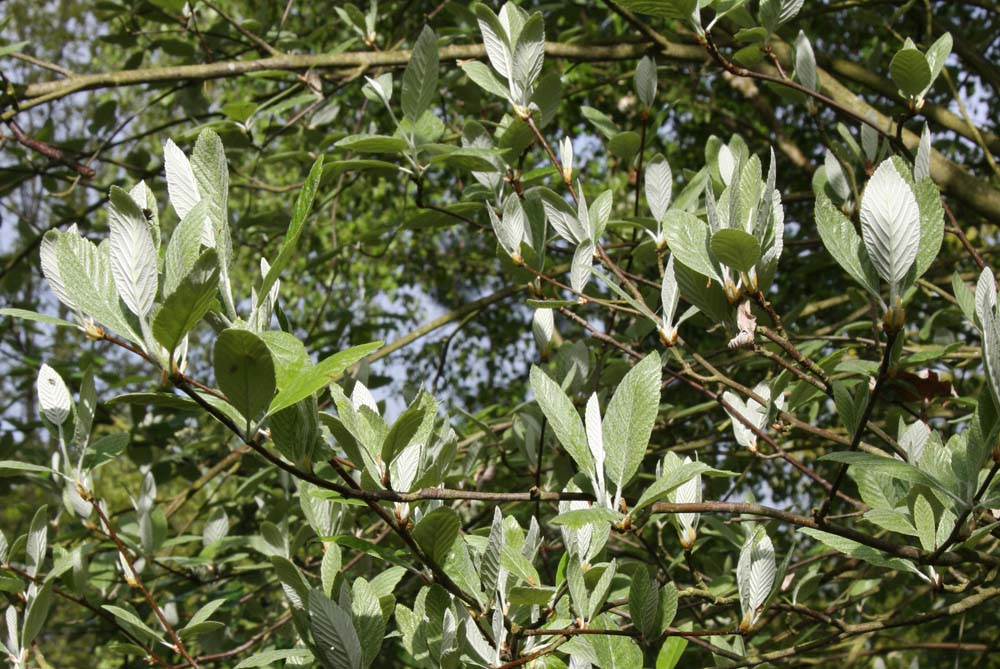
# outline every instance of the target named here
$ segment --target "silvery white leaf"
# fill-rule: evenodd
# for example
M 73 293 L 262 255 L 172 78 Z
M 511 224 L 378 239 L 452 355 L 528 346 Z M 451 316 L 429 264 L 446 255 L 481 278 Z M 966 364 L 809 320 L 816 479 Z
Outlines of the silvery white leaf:
M 904 179 L 900 176 L 891 160 L 885 160 L 879 166 L 869 181 L 862 200 L 860 213 L 863 241 L 874 266 L 882 279 L 888 283 L 893 297 L 900 287 L 915 260 L 920 240 L 920 214 L 914 194 Z
M 571 268 L 571 288 L 579 294 L 583 294 L 592 272 L 593 266 L 593 262 L 594 246 L 589 243 L 582 243 L 576 250 L 573 257 Z
M 725 408 L 732 421 L 735 438 L 740 445 L 755 451 L 757 447 L 757 435 L 746 423 L 750 424 L 760 432 L 766 427 L 769 410 L 769 405 L 762 405 L 750 397 L 746 402 L 730 391 L 725 391 L 722 398 L 733 409 Z M 761 382 L 753 389 L 755 393 L 770 404 L 770 389 L 765 382 Z M 740 415 L 745 421 L 739 419 Z
M 541 14 L 536 12 L 524 23 L 513 49 L 512 78 L 517 82 L 517 88 L 522 94 L 521 104 L 526 105 L 529 101 L 528 97 L 541 72 L 544 59 L 544 27 Z
M 657 84 L 657 70 L 655 61 L 648 56 L 644 56 L 639 62 L 636 69 L 634 82 L 636 93 L 641 104 L 645 107 L 651 107 L 655 99 Z
M 144 216 L 130 196 L 120 189 L 112 186 L 109 211 L 110 243 L 110 261 L 115 286 L 122 300 L 135 315 L 144 318 L 152 308 L 156 293 L 158 279 L 156 250 Z
M 700 503 L 702 500 L 702 476 L 698 474 L 687 481 L 676 489 L 675 494 L 675 501 L 678 503 Z M 678 521 L 683 528 L 689 528 L 693 529 L 697 527 L 700 516 L 698 513 L 680 513 L 677 517 Z M 688 464 L 692 462 L 690 456 L 685 456 L 681 464 Z
M 351 402 L 353 407 L 357 412 L 362 406 L 366 406 L 370 409 L 377 415 L 379 415 L 379 410 L 376 401 L 369 390 L 362 382 L 357 381 L 354 386 L 351 396 Z
M 178 218 L 183 218 L 201 198 L 200 192 L 189 160 L 183 152 L 172 140 L 168 139 L 164 146 L 164 157 L 169 199 L 177 214 Z
M 573 244 L 580 244 L 588 240 L 589 232 L 584 226 L 583 221 L 577 219 L 577 215 L 564 200 L 551 190 L 542 188 L 539 192 L 546 218 L 558 235 L 563 239 Z
M 502 246 L 512 256 L 519 256 L 521 243 L 524 237 L 526 225 L 526 217 L 519 196 L 511 192 L 503 203 L 502 219 L 497 220 L 494 215 L 491 219 Z
M 977 284 L 976 295 L 976 313 L 979 319 L 982 330 L 983 358 L 987 373 L 987 380 L 995 402 L 1000 406 L 1000 320 L 997 316 L 997 294 L 995 280 L 991 271 L 988 267 L 983 269 Z
M 422 443 L 416 442 L 410 444 L 395 457 L 390 466 L 391 481 L 394 490 L 401 492 L 410 492 L 413 483 L 416 479 L 423 456 L 424 448 Z
M 589 209 L 589 220 L 591 233 L 590 238 L 595 241 L 600 238 L 605 230 L 611 215 L 613 203 L 613 196 L 611 190 L 605 190 L 594 200 Z
M 899 438 L 899 445 L 908 454 L 908 462 L 915 465 L 918 464 L 931 434 L 929 426 L 921 420 L 917 420 L 907 428 Z
M 230 525 L 228 517 L 223 507 L 217 505 L 210 515 L 203 529 L 202 536 L 203 545 L 207 547 L 215 542 L 220 540 L 228 535 L 230 529 Z
M 41 265 L 42 270 L 51 290 L 64 305 L 75 311 L 80 311 L 69 297 L 59 271 L 56 253 L 56 235 L 48 234 L 42 238 L 39 249 Z M 73 225 L 70 231 L 76 231 Z
M 914 164 L 913 175 L 914 181 L 919 181 L 930 176 L 931 142 L 931 137 L 928 124 L 925 123 L 921 136 Z
M 674 269 L 674 257 L 672 253 L 668 258 L 664 271 L 661 287 L 661 294 L 662 316 L 663 327 L 668 330 L 672 328 L 679 300 L 680 293 Z
M 603 429 L 599 403 L 596 393 L 592 393 L 587 403 L 585 411 L 585 423 L 588 443 L 590 451 L 594 459 L 594 465 L 597 479 L 599 498 L 603 496 L 604 486 L 604 472 L 605 450 L 602 431 Z
M 512 59 L 508 37 L 504 32 L 502 25 L 492 11 L 482 5 L 477 6 L 478 25 L 482 34 L 488 58 L 494 69 L 502 76 L 507 79 L 511 78 L 512 66 Z
M 794 44 L 795 50 L 795 76 L 803 86 L 814 91 L 818 91 L 816 64 L 815 56 L 810 41 L 803 31 L 800 30 Z
M 7 629 L 7 637 L 5 641 L 5 647 L 11 655 L 16 657 L 21 656 L 18 635 L 19 625 L 17 609 L 12 605 L 6 609 L 5 618 Z
M 36 384 L 40 409 L 45 418 L 57 426 L 61 426 L 67 419 L 71 410 L 72 401 L 68 389 L 60 375 L 52 367 L 43 363 L 39 371 Z
M 723 144 L 720 147 L 718 155 L 718 166 L 721 178 L 726 186 L 730 185 L 737 167 L 735 157 L 729 147 Z
M 657 154 L 647 165 L 644 177 L 645 181 L 644 189 L 647 203 L 656 222 L 661 223 L 670 205 L 672 197 L 672 171 L 668 162 L 661 154 Z
M 553 309 L 535 309 L 533 316 L 532 325 L 533 336 L 539 350 L 543 352 L 547 351 L 552 341 L 555 330 Z
M 737 578 L 744 624 L 751 627 L 756 621 L 773 585 L 776 568 L 773 544 L 763 528 L 757 528 L 747 539 L 741 551 L 737 569 Z

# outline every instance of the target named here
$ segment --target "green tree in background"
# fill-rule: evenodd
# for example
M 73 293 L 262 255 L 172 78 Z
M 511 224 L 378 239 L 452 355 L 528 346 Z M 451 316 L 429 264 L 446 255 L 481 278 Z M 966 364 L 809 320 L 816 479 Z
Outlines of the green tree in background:
M 994 100 L 1000 92 L 1000 6 L 991 0 L 643 0 L 481 3 L 393 0 L 365 4 L 151 0 L 129 3 L 6 2 L 0 38 L 0 585 L 3 655 L 12 667 L 512 667 L 995 666 L 1000 588 L 1000 310 L 994 273 L 1000 212 L 1000 137 Z

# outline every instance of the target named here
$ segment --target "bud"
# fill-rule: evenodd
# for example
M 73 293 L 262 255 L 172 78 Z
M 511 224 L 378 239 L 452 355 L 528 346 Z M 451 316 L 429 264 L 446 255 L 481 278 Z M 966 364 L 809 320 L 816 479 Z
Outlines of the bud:
M 559 142 L 559 157 L 562 170 L 562 175 L 566 184 L 572 183 L 573 165 L 573 148 L 571 138 L 565 137 Z

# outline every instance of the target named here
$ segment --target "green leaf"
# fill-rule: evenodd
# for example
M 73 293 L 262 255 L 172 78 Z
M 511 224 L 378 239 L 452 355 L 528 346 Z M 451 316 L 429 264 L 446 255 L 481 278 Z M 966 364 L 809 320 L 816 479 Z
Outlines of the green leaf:
M 287 384 L 271 401 L 268 411 L 269 415 L 288 407 L 311 395 L 337 379 L 346 369 L 382 346 L 383 342 L 378 341 L 356 346 L 329 356 L 313 367 L 304 369 L 293 377 L 289 379 Z
M 385 623 L 383 618 L 378 595 L 365 578 L 357 578 L 352 585 L 352 605 L 351 612 L 355 627 L 361 644 L 361 663 L 364 668 L 371 665 L 381 649 L 385 634 Z
M 407 142 L 401 138 L 389 136 L 369 134 L 348 135 L 333 145 L 340 149 L 363 153 L 399 153 L 408 147 Z
M 573 530 L 581 529 L 590 525 L 608 523 L 618 523 L 624 518 L 620 513 L 604 507 L 595 506 L 588 508 L 571 510 L 559 514 L 549 521 L 551 525 L 563 526 Z
M 163 294 L 169 295 L 176 291 L 182 280 L 189 275 L 199 257 L 202 239 L 206 224 L 208 201 L 198 201 L 187 213 L 174 230 L 167 245 L 164 262 L 164 271 Z
M 23 309 L 15 308 L 2 308 L 0 311 L 0 316 L 6 316 L 19 319 L 55 325 L 61 327 L 65 327 L 78 328 L 76 324 L 63 319 Z
M 460 67 L 470 79 L 482 89 L 503 99 L 507 99 L 509 93 L 506 86 L 499 80 L 491 69 L 483 63 L 478 61 L 469 61 L 461 64 Z
M 218 258 L 214 249 L 208 249 L 201 255 L 193 268 L 180 282 L 174 291 L 165 298 L 161 307 L 154 317 L 152 326 L 154 337 L 171 355 L 182 340 L 201 320 L 211 308 L 217 293 L 219 275 Z
M 642 634 L 646 639 L 653 639 L 660 631 L 660 600 L 655 580 L 651 576 L 648 569 L 645 565 L 639 565 L 632 575 L 628 598 L 628 608 L 633 624 Z
M 311 210 L 323 173 L 323 164 L 324 158 L 321 154 L 314 163 L 298 195 L 289 227 L 276 260 L 270 267 L 257 294 L 266 296 L 273 285 L 296 252 L 296 247 L 303 230 L 305 222 Z
M 697 6 L 698 0 L 623 0 L 618 4 L 636 13 L 652 15 L 663 18 L 684 20 L 688 19 Z
M 707 224 L 688 212 L 672 209 L 666 213 L 662 225 L 664 236 L 671 251 L 679 262 L 692 270 L 721 284 L 722 280 L 712 253 L 710 241 L 711 235 Z
M 960 503 L 963 501 L 939 481 L 911 464 L 892 458 L 867 453 L 853 452 L 836 452 L 824 455 L 819 460 L 843 463 L 852 466 L 862 468 L 869 472 L 876 472 L 885 474 L 893 478 L 912 483 L 925 485 L 940 491 Z
M 42 629 L 50 611 L 53 597 L 54 579 L 45 583 L 37 592 L 28 607 L 24 618 L 20 641 L 24 648 L 29 648 Z M 8 630 L 8 634 L 15 634 L 14 630 Z
M 913 514 L 915 527 L 917 531 L 917 535 L 924 550 L 929 551 L 934 551 L 936 547 L 935 535 L 936 533 L 936 523 L 933 509 L 926 497 L 919 493 L 914 500 Z
M 879 567 L 914 573 L 924 577 L 914 564 L 908 560 L 892 557 L 883 552 L 850 539 L 813 528 L 800 528 L 798 531 L 811 537 L 837 551 Z
M 123 453 L 130 440 L 129 432 L 116 432 L 101 437 L 88 448 L 83 458 L 83 469 L 91 471 L 115 459 Z
M 51 474 L 52 470 L 48 467 L 31 464 L 18 461 L 8 460 L 0 461 L 0 477 L 15 476 L 24 473 Z
M 716 232 L 711 237 L 710 248 L 715 257 L 724 264 L 739 272 L 749 272 L 761 257 L 760 243 L 751 235 L 741 230 L 733 229 L 724 229 Z
M 414 123 L 429 107 L 437 93 L 438 73 L 438 58 L 437 37 L 432 29 L 425 25 L 412 50 L 409 63 L 403 75 L 401 101 L 404 115 Z
M 199 608 L 182 629 L 188 629 L 205 622 L 223 605 L 229 600 L 223 598 L 213 600 Z
M 610 481 L 622 488 L 632 479 L 642 463 L 659 407 L 661 376 L 661 360 L 655 351 L 650 353 L 626 374 L 608 405 L 603 426 L 603 437 L 607 451 L 605 467 Z
M 48 528 L 47 505 L 43 505 L 35 513 L 30 524 L 27 537 L 26 552 L 28 563 L 28 573 L 32 576 L 37 576 L 41 566 L 46 557 L 48 538 Z
M 826 249 L 843 269 L 860 285 L 874 296 L 879 297 L 878 277 L 860 237 L 849 219 L 841 213 L 826 195 L 820 194 L 816 198 L 815 217 L 818 231 Z
M 275 391 L 275 372 L 272 357 L 265 343 L 256 335 L 248 331 L 230 328 L 220 333 L 215 343 L 213 357 L 214 366 L 217 383 L 229 401 L 246 419 L 248 425 L 268 408 Z
M 688 644 L 687 639 L 679 636 L 672 636 L 666 640 L 657 655 L 655 669 L 675 669 Z
M 128 628 L 139 632 L 154 641 L 162 641 L 162 635 L 156 632 L 143 622 L 140 618 L 130 611 L 120 607 L 112 605 L 102 605 L 101 608 L 107 611 L 126 624 Z
M 329 599 L 321 591 L 313 589 L 309 594 L 310 627 L 323 665 L 328 669 L 362 669 L 362 653 L 361 642 L 349 612 Z
M 589 472 L 593 469 L 593 461 L 589 448 L 583 422 L 569 398 L 560 386 L 538 367 L 533 366 L 530 373 L 530 386 L 537 402 L 557 438 L 576 463 L 580 471 Z
M 670 626 L 673 622 L 677 612 L 679 596 L 676 586 L 672 583 L 666 583 L 660 590 L 660 609 L 662 613 L 661 624 L 661 631 Z
M 587 636 L 587 641 L 592 647 L 598 659 L 598 666 L 602 669 L 641 669 L 643 665 L 642 659 L 642 652 L 634 639 L 629 636 L 594 634 Z M 619 623 L 612 621 L 609 615 L 605 614 L 601 616 L 594 622 L 593 627 L 605 629 L 620 629 Z
M 413 538 L 432 561 L 439 565 L 443 564 L 451 550 L 453 544 L 458 537 L 461 523 L 456 513 L 451 508 L 441 507 L 424 516 L 414 527 L 412 531 Z
M 711 471 L 716 475 L 733 475 L 733 473 L 714 469 L 703 462 L 693 461 L 668 470 L 645 489 L 639 499 L 631 510 L 632 514 L 647 506 L 664 499 L 672 492 L 694 477 Z
M 609 152 L 618 157 L 627 163 L 631 163 L 633 159 L 641 149 L 641 139 L 639 133 L 632 131 L 626 131 L 615 134 L 608 142 L 608 148 Z
M 308 649 L 300 648 L 294 648 L 292 649 L 268 650 L 256 653 L 238 663 L 233 669 L 251 669 L 261 667 L 267 667 L 286 660 L 297 660 L 291 664 L 295 666 L 309 664 L 313 659 L 313 655 Z
M 932 83 L 932 73 L 927 58 L 918 50 L 914 48 L 903 48 L 895 54 L 890 64 L 890 73 L 893 80 L 904 96 L 917 97 Z

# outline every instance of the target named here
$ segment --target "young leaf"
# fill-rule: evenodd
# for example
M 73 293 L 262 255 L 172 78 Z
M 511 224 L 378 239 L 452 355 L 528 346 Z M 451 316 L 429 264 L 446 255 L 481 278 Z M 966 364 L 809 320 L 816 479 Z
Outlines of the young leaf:
M 110 234 L 110 252 L 111 268 L 115 286 L 122 300 L 135 315 L 144 318 L 152 308 L 157 290 L 157 253 L 143 212 L 130 196 L 122 189 L 112 185 L 110 196 L 109 220 Z
M 743 617 L 740 626 L 740 630 L 748 630 L 756 623 L 773 585 L 776 569 L 774 550 L 771 540 L 761 526 L 750 534 L 742 548 L 737 569 L 737 580 Z
M 869 181 L 862 199 L 860 216 L 863 240 L 870 259 L 881 278 L 889 284 L 892 295 L 896 294 L 915 260 L 920 240 L 920 214 L 915 197 L 910 187 L 897 171 L 892 161 L 888 160 L 881 163 Z
M 401 101 L 403 113 L 414 124 L 429 107 L 437 93 L 438 73 L 438 60 L 437 37 L 432 29 L 425 24 L 412 50 L 410 61 L 403 75 Z
M 795 76 L 802 85 L 814 91 L 818 91 L 816 60 L 811 44 L 808 38 L 802 30 L 800 30 L 794 44 L 795 50 Z
M 72 406 L 72 401 L 68 390 L 62 378 L 52 367 L 43 363 L 39 371 L 36 384 L 40 410 L 46 419 L 57 426 L 61 426 L 68 419 Z
M 164 145 L 164 164 L 167 181 L 169 198 L 179 219 L 184 219 L 195 205 L 201 200 L 201 196 L 196 179 L 189 160 L 183 151 L 169 138 Z
M 639 62 L 636 69 L 634 83 L 635 90 L 641 104 L 648 109 L 653 105 L 655 99 L 657 87 L 657 70 L 655 60 L 645 55 Z
M 930 177 L 931 141 L 931 137 L 929 129 L 929 125 L 925 122 L 918 147 L 913 170 L 913 176 L 915 182 Z
M 27 537 L 26 552 L 28 563 L 28 572 L 30 576 L 37 576 L 46 556 L 48 540 L 48 528 L 47 505 L 43 505 L 35 513 L 30 524 Z
M 191 167 L 202 197 L 206 202 L 206 217 L 208 224 L 202 240 L 203 245 L 216 248 L 223 276 L 227 276 L 232 254 L 232 241 L 230 236 L 227 210 L 229 178 L 226 158 L 221 139 L 213 130 L 203 130 L 198 136 L 191 159 Z
M 648 205 L 654 218 L 658 223 L 662 223 L 671 203 L 672 193 L 672 172 L 668 162 L 661 154 L 656 154 L 646 166 L 644 190 Z

